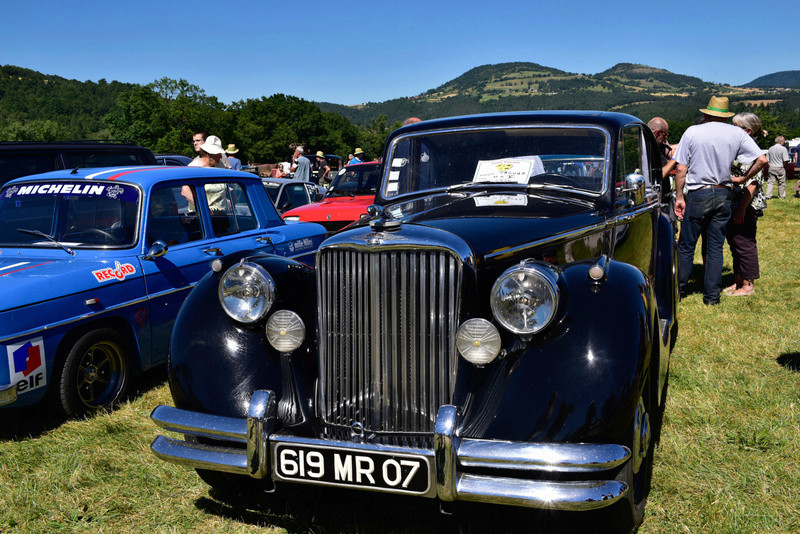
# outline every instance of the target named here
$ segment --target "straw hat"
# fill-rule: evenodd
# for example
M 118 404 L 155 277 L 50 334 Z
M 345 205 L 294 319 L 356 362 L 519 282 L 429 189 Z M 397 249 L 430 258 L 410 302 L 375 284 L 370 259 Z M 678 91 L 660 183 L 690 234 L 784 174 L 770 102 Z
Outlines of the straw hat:
M 237 149 L 235 144 L 229 144 L 226 150 L 224 151 L 228 154 L 234 154 L 238 153 L 239 149 Z
M 712 96 L 709 101 L 707 108 L 700 109 L 699 111 L 707 115 L 718 117 L 727 118 L 731 117 L 735 114 L 729 110 L 729 99 L 726 97 L 722 97 Z
M 324 158 L 324 154 L 323 151 L 317 151 L 316 156 L 322 158 Z
M 357 156 L 360 154 L 363 154 L 363 150 L 360 148 L 356 148 L 354 152 L 354 155 Z
M 209 154 L 224 154 L 225 150 L 222 148 L 222 144 L 220 138 L 213 135 L 211 135 L 206 138 L 206 140 L 199 148 Z

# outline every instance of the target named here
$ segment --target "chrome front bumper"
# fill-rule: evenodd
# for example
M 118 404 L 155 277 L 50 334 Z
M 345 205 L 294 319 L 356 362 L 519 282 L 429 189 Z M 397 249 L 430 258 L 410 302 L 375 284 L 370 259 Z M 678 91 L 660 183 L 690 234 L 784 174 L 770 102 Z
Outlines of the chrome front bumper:
M 632 457 L 629 448 L 614 444 L 593 444 L 529 443 L 463 438 L 457 437 L 458 411 L 455 406 L 443 405 L 437 413 L 433 449 L 414 449 L 367 443 L 356 443 L 299 437 L 273 432 L 276 420 L 276 403 L 273 391 L 260 390 L 254 393 L 246 419 L 215 416 L 159 405 L 150 416 L 158 426 L 169 431 L 241 444 L 243 448 L 230 448 L 157 436 L 150 447 L 159 458 L 194 468 L 221 471 L 263 479 L 269 477 L 279 479 L 271 470 L 270 459 L 277 444 L 290 444 L 331 447 L 354 451 L 394 453 L 411 453 L 429 458 L 432 468 L 429 489 L 423 496 L 449 501 L 472 501 L 546 509 L 581 511 L 609 506 L 626 496 L 629 487 L 622 481 L 597 479 L 601 474 L 621 466 Z M 584 475 L 591 480 L 547 480 L 547 473 Z M 485 474 L 493 469 L 501 470 L 503 475 Z M 508 476 L 508 472 L 519 473 L 519 477 Z M 361 487 L 368 490 L 387 491 L 376 488 Z

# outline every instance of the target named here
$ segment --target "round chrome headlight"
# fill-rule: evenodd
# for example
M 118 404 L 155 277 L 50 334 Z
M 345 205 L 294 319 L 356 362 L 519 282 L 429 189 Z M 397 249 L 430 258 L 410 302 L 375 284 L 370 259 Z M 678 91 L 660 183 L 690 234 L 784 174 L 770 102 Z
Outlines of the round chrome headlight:
M 456 335 L 456 345 L 459 352 L 466 360 L 476 365 L 484 365 L 491 362 L 499 354 L 501 347 L 501 341 L 499 333 L 494 325 L 485 319 L 479 318 L 466 320 L 459 328 Z
M 269 273 L 259 265 L 251 263 L 240 263 L 228 269 L 221 278 L 218 289 L 219 300 L 224 310 L 232 319 L 244 323 L 253 323 L 263 318 L 270 309 L 274 301 L 276 293 L 275 284 Z
M 269 343 L 280 352 L 291 352 L 298 348 L 303 342 L 305 338 L 305 327 L 301 318 L 294 312 L 287 310 L 279 310 L 272 315 L 268 320 L 266 326 L 266 332 Z
M 548 267 L 529 260 L 508 270 L 500 276 L 492 288 L 490 300 L 492 312 L 497 321 L 511 332 L 519 334 L 532 334 L 544 329 L 551 321 L 557 312 L 559 292 L 556 273 Z

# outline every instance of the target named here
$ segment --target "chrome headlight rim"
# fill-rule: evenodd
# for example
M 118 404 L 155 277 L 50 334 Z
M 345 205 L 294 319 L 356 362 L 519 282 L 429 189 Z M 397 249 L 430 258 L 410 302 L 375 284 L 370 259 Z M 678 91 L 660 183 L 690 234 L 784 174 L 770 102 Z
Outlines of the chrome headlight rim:
M 515 334 L 524 335 L 532 335 L 540 332 L 549 326 L 558 314 L 560 299 L 560 291 L 558 285 L 558 272 L 552 265 L 532 259 L 527 259 L 506 270 L 495 282 L 490 293 L 490 305 L 494 318 L 502 327 Z M 498 293 L 503 283 L 512 277 L 520 274 L 533 277 L 543 282 L 549 299 L 552 304 L 552 311 L 545 320 L 529 328 L 519 328 L 507 320 L 499 306 Z
M 259 265 L 252 262 L 242 261 L 232 266 L 225 271 L 220 278 L 217 290 L 219 302 L 225 312 L 231 319 L 244 324 L 252 324 L 262 320 L 268 313 L 271 309 L 275 301 L 276 295 L 276 285 L 272 277 L 266 269 Z M 235 269 L 246 269 L 250 271 L 262 282 L 265 289 L 261 296 L 265 301 L 260 312 L 252 316 L 243 316 L 238 314 L 228 306 L 224 292 L 224 287 L 227 277 L 232 274 Z

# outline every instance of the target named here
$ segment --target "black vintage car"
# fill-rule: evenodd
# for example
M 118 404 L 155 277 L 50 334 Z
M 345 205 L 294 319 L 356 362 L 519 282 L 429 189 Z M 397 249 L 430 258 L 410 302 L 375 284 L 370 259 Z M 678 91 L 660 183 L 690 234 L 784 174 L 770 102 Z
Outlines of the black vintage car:
M 313 269 L 287 259 L 243 253 L 221 259 L 190 295 L 178 318 L 171 343 L 170 385 L 176 408 L 159 406 L 151 416 L 160 427 L 188 436 L 185 440 L 158 436 L 151 448 L 163 459 L 195 467 L 206 482 L 219 486 L 247 479 L 347 487 L 455 501 L 474 501 L 546 509 L 591 511 L 606 507 L 637 524 L 642 520 L 664 400 L 670 352 L 677 336 L 674 227 L 659 210 L 660 159 L 654 138 L 643 122 L 627 114 L 592 112 L 535 112 L 484 115 L 425 121 L 396 130 L 386 142 L 382 183 L 368 217 L 322 243 Z

